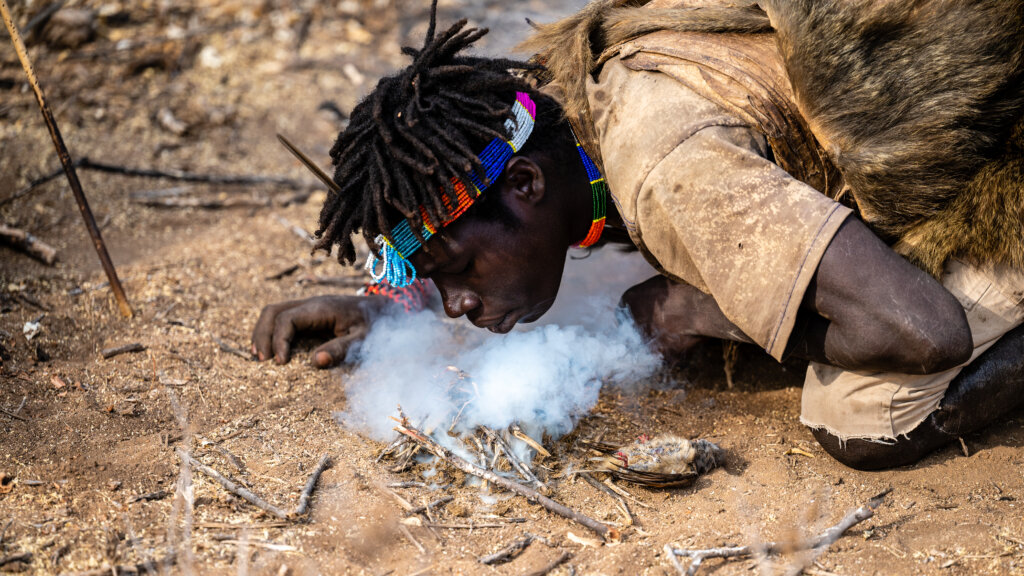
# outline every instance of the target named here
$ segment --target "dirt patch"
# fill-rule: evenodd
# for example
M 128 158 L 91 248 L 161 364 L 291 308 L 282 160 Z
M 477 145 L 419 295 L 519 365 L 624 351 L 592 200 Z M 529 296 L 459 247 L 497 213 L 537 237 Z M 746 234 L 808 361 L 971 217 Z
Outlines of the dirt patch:
M 798 420 L 802 366 L 777 365 L 754 348 L 741 348 L 733 389 L 726 388 L 720 344 L 708 344 L 674 374 L 680 386 L 634 394 L 606 394 L 576 432 L 622 440 L 665 432 L 716 439 L 729 453 L 729 463 L 686 489 L 658 490 L 625 485 L 640 521 L 617 546 L 585 547 L 567 538 L 586 531 L 519 498 L 485 493 L 456 473 L 445 477 L 455 501 L 434 513 L 442 524 L 488 523 L 499 527 L 473 529 L 408 527 L 423 552 L 401 531 L 402 508 L 386 487 L 391 482 L 423 480 L 424 466 L 396 475 L 374 460 L 382 447 L 337 425 L 331 413 L 344 409 L 346 368 L 318 372 L 302 360 L 314 344 L 306 343 L 289 366 L 258 364 L 225 350 L 245 349 L 258 311 L 265 303 L 344 290 L 295 282 L 303 274 L 355 275 L 316 255 L 281 220 L 313 229 L 321 195 L 284 187 L 189 184 L 84 171 L 82 179 L 137 315 L 129 321 L 119 317 L 66 185 L 58 179 L 5 202 L 57 167 L 51 145 L 11 49 L 0 49 L 0 218 L 57 246 L 61 261 L 52 269 L 6 249 L 0 250 L 0 409 L 0 524 L 0 557 L 31 551 L 32 561 L 6 563 L 0 570 L 50 574 L 163 558 L 169 546 L 182 550 L 172 572 L 280 574 L 522 573 L 545 566 L 566 549 L 573 557 L 552 574 L 671 574 L 663 544 L 702 547 L 779 540 L 818 531 L 887 487 L 895 488 L 875 518 L 855 528 L 805 570 L 811 574 L 1021 573 L 1024 540 L 1021 414 L 963 442 L 912 467 L 874 474 L 852 471 L 827 458 Z M 92 9 L 95 33 L 73 49 L 40 33 L 30 51 L 74 156 L 129 166 L 221 174 L 265 174 L 310 179 L 273 138 L 283 132 L 325 166 L 330 145 L 344 120 L 330 109 L 349 110 L 381 74 L 401 61 L 398 45 L 423 33 L 425 3 L 344 1 L 330 5 L 244 1 L 197 3 L 67 2 L 70 7 Z M 189 446 L 202 461 L 242 481 L 276 505 L 291 509 L 320 454 L 331 454 L 337 464 L 323 475 L 308 523 L 283 523 L 265 516 L 195 471 L 182 482 L 175 446 Z M 573 4 L 451 2 L 442 2 L 442 20 L 465 15 L 500 32 L 485 49 L 500 50 L 526 31 L 521 15 L 548 20 Z M 602 521 L 622 523 L 616 502 L 583 481 L 556 481 L 555 498 Z M 140 204 L 131 195 L 186 185 L 182 196 L 211 200 L 246 199 L 246 205 L 227 209 L 162 209 Z M 476 561 L 526 533 L 546 537 L 509 564 L 485 569 Z M 701 573 L 748 573 L 754 561 L 708 562 Z M 416 487 L 394 489 L 415 506 L 436 498 L 439 491 Z M 147 350 L 103 360 L 100 350 L 136 342 Z M 191 518 L 176 492 L 190 482 L 195 504 Z M 798 557 L 774 559 L 767 572 L 780 573 Z M 42 330 L 29 341 L 23 333 L 24 324 L 38 319 Z M 23 26 L 40 10 L 15 6 Z

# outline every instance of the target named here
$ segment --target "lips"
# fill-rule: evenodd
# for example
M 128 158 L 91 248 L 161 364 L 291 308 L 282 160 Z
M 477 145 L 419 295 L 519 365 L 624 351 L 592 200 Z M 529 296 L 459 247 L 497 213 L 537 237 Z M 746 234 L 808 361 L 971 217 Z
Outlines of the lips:
M 486 327 L 487 329 L 493 333 L 500 334 L 506 334 L 514 327 L 517 321 L 516 317 L 511 312 L 504 315 L 498 322 Z

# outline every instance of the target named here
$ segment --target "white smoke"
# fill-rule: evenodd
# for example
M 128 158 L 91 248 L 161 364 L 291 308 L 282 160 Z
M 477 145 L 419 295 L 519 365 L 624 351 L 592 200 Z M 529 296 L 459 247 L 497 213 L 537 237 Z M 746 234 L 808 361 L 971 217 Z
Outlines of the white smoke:
M 569 260 L 556 303 L 538 324 L 522 326 L 506 335 L 496 335 L 429 310 L 414 314 L 377 318 L 363 343 L 351 352 L 348 360 L 357 366 L 344 382 L 348 403 L 346 411 L 337 415 L 341 423 L 383 441 L 394 436 L 391 419 L 399 403 L 416 426 L 444 434 L 458 413 L 457 431 L 473 430 L 478 424 L 501 430 L 516 421 L 530 434 L 564 435 L 596 404 L 601 385 L 634 386 L 643 383 L 660 365 L 660 358 L 649 350 L 629 318 L 616 319 L 615 308 L 624 289 L 654 274 L 652 269 L 637 255 L 604 249 L 583 260 Z

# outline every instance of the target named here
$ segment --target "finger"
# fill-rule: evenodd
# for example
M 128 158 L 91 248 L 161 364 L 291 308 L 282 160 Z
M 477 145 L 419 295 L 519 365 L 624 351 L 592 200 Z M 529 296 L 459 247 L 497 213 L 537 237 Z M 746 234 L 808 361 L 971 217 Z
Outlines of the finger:
M 272 342 L 274 361 L 279 364 L 284 364 L 289 361 L 291 344 L 296 332 L 295 318 L 300 309 L 292 308 L 279 313 L 274 320 Z
M 311 358 L 313 365 L 319 368 L 328 368 L 338 364 L 344 361 L 347 353 L 352 344 L 360 340 L 365 336 L 366 330 L 362 327 L 353 328 L 348 334 L 331 340 L 317 348 L 312 353 Z
M 278 313 L 282 310 L 281 305 L 270 305 L 263 308 L 253 330 L 252 339 L 252 351 L 258 358 L 261 361 L 268 359 L 272 354 L 272 338 L 274 330 L 274 322 Z

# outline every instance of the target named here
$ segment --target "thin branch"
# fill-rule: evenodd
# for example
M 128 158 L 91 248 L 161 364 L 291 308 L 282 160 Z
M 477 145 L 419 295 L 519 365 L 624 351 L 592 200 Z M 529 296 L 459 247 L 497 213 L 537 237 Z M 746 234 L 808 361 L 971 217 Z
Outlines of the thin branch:
M 479 563 L 487 565 L 500 564 L 508 562 L 518 557 L 535 539 L 535 535 L 527 533 L 524 537 L 516 540 L 492 554 L 479 558 Z
M 298 505 L 293 513 L 293 516 L 302 516 L 307 512 L 311 495 L 316 485 L 319 478 L 325 469 L 331 466 L 331 462 L 328 455 L 324 454 L 321 458 L 316 467 L 308 479 L 304 489 L 300 497 Z
M 21 251 L 47 265 L 52 266 L 57 260 L 57 250 L 26 231 L 0 224 L 0 242 L 13 248 Z
M 176 448 L 175 451 L 179 458 L 188 463 L 219 483 L 226 489 L 247 501 L 262 510 L 282 520 L 289 520 L 289 514 L 285 511 L 277 507 L 270 504 L 252 492 L 228 479 L 212 468 L 200 462 L 188 454 L 180 448 Z
M 769 555 L 802 550 L 813 550 L 819 553 L 828 548 L 853 526 L 873 517 L 875 509 L 883 502 L 885 497 L 892 489 L 889 489 L 872 498 L 868 503 L 849 512 L 835 525 L 827 529 L 813 539 L 800 542 L 769 542 L 759 546 L 724 547 L 693 550 L 675 548 L 670 545 L 665 546 L 666 553 L 681 576 L 694 576 L 704 560 L 711 558 L 742 558 L 757 554 Z M 676 557 L 688 557 L 691 561 L 689 567 L 685 571 Z

